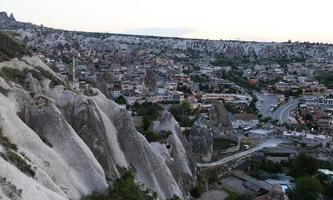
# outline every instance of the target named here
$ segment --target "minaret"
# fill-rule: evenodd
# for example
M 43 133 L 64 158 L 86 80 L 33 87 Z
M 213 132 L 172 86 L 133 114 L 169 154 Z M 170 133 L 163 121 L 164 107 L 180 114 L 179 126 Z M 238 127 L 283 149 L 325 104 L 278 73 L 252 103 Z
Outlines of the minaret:
M 76 56 L 74 51 L 73 56 L 73 66 L 72 66 L 73 80 L 71 81 L 75 82 L 75 75 L 76 61 Z

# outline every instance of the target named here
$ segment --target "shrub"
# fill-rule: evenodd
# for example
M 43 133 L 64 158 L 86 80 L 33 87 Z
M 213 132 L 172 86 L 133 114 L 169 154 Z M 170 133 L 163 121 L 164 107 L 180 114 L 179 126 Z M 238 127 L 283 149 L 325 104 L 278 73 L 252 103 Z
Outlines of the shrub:
M 1 129 L 0 132 L 0 144 L 6 148 L 8 150 L 12 150 L 17 151 L 17 145 L 11 142 L 8 138 L 3 135 Z
M 5 159 L 9 161 L 13 164 L 22 172 L 29 176 L 33 177 L 35 176 L 35 172 L 32 168 L 32 166 L 27 163 L 23 158 L 16 153 L 12 151 L 8 151 L 6 157 L 5 155 Z
M 115 101 L 116 103 L 122 105 L 126 105 L 127 104 L 126 99 L 122 96 L 121 96 L 115 99 Z
M 199 186 L 194 186 L 196 187 L 193 187 L 190 191 L 191 196 L 195 198 L 200 198 L 202 193 L 202 192 Z
M 319 198 L 319 194 L 323 191 L 323 188 L 320 182 L 316 178 L 310 177 L 301 177 L 297 179 L 294 187 L 293 190 L 289 190 L 287 193 L 288 196 L 290 200 L 315 200 Z
M 88 196 L 83 198 L 83 200 L 151 200 L 156 199 L 156 194 L 151 192 L 151 191 L 144 189 L 143 190 L 143 186 L 136 183 L 133 173 L 129 171 L 126 171 L 122 176 L 120 179 L 116 180 L 112 186 L 110 186 L 106 194 L 102 194 L 94 193 Z
M 317 171 L 319 167 L 319 161 L 311 156 L 306 155 L 305 153 L 300 153 L 295 159 L 291 161 L 290 174 L 294 177 L 306 176 L 310 176 L 314 175 Z

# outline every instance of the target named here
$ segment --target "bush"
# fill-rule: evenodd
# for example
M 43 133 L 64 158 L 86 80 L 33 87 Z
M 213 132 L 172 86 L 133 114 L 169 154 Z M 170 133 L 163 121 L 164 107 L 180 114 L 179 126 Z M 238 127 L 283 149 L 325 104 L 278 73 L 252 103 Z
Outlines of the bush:
M 248 172 L 250 176 L 254 177 L 261 180 L 266 179 L 270 174 L 274 174 L 282 172 L 282 165 L 277 163 L 275 163 L 269 160 L 267 161 L 259 161 L 254 159 L 250 159 L 252 160 L 249 160 L 249 164 L 250 168 L 249 172 Z
M 5 146 L 6 150 L 12 150 L 17 151 L 17 145 L 11 142 L 8 138 L 3 135 L 1 129 L 0 131 L 0 143 L 4 148 Z
M 127 104 L 126 99 L 122 96 L 121 96 L 115 99 L 115 101 L 116 103 L 122 105 L 126 105 Z
M 156 199 L 156 194 L 151 192 L 151 191 L 144 189 L 143 190 L 143 186 L 136 183 L 135 180 L 133 173 L 126 171 L 121 177 L 120 179 L 116 180 L 112 186 L 110 186 L 106 194 L 102 194 L 94 193 L 88 196 L 83 198 L 83 200 L 151 200 Z
M 333 72 L 325 71 L 325 72 L 320 74 L 315 77 L 315 79 L 319 81 L 321 83 L 328 87 L 328 88 L 333 89 Z
M 35 176 L 35 172 L 32 168 L 32 166 L 27 163 L 23 158 L 14 152 L 13 151 L 9 151 L 5 157 L 5 159 L 10 161 L 12 163 L 21 171 L 29 176 L 33 177 Z
M 156 133 L 150 130 L 139 130 L 141 129 L 137 130 L 146 138 L 148 142 L 154 142 L 164 140 L 168 138 L 172 133 L 168 132 L 164 134 L 162 134 Z
M 214 142 L 213 146 L 214 150 L 215 151 L 217 152 L 222 151 L 229 148 L 233 146 L 236 146 L 237 144 L 238 143 L 234 141 L 229 139 L 219 138 L 214 138 L 213 142 Z
M 138 131 L 144 135 L 149 142 L 156 141 L 164 138 L 166 136 L 157 134 L 150 130 L 150 129 L 152 122 L 158 118 L 160 114 L 160 112 L 162 108 L 156 104 L 150 103 L 143 103 L 141 106 L 140 104 L 136 102 L 132 107 L 131 105 L 131 110 L 135 112 L 138 116 L 142 116 L 143 118 L 143 123 L 141 127 L 137 127 Z
M 319 161 L 311 156 L 306 155 L 305 153 L 301 153 L 293 160 L 291 162 L 290 172 L 291 176 L 295 177 L 306 176 L 311 176 L 318 172 L 317 171 L 319 167 Z
M 202 193 L 202 192 L 199 186 L 194 186 L 196 187 L 193 187 L 190 191 L 191 196 L 195 198 L 200 198 Z
M 288 191 L 287 194 L 290 200 L 316 200 L 319 198 L 319 194 L 323 191 L 323 188 L 320 182 L 316 178 L 310 177 L 301 177 L 296 180 L 295 185 L 293 189 Z

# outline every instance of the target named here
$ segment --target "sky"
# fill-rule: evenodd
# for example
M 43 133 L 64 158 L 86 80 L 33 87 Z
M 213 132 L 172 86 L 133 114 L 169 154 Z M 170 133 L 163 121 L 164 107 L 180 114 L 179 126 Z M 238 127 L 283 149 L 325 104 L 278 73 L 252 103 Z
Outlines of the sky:
M 50 27 L 81 31 L 140 34 L 163 36 L 171 36 L 207 39 L 236 39 L 250 41 L 304 41 L 333 43 L 333 0 L 0 0 L 0 11 L 5 11 L 13 14 L 17 20 L 39 24 Z

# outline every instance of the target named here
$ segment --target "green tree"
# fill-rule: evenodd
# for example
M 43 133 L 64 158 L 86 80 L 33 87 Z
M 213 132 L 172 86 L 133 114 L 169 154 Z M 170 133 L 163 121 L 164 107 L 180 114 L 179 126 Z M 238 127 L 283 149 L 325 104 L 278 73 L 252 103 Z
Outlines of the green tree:
M 123 96 L 119 96 L 119 97 L 115 99 L 115 102 L 122 105 L 126 105 L 127 104 L 126 100 Z
M 319 196 L 319 195 L 323 190 L 323 188 L 321 184 L 318 179 L 311 177 L 301 177 L 296 180 L 295 185 L 293 189 L 288 191 L 287 194 L 290 200 L 317 200 Z
M 202 193 L 202 192 L 199 186 L 194 186 L 196 187 L 193 187 L 190 191 L 191 196 L 195 198 L 200 198 Z
M 193 120 L 190 119 L 191 111 L 192 113 L 191 107 L 191 103 L 187 101 L 183 101 L 180 105 L 175 105 L 171 106 L 170 111 L 175 118 L 180 124 L 182 126 L 183 126 L 187 127 L 192 126 Z
M 319 167 L 319 161 L 311 156 L 306 155 L 305 153 L 301 153 L 292 161 L 290 169 L 290 174 L 294 177 L 306 176 L 310 176 L 314 175 L 317 171 Z

